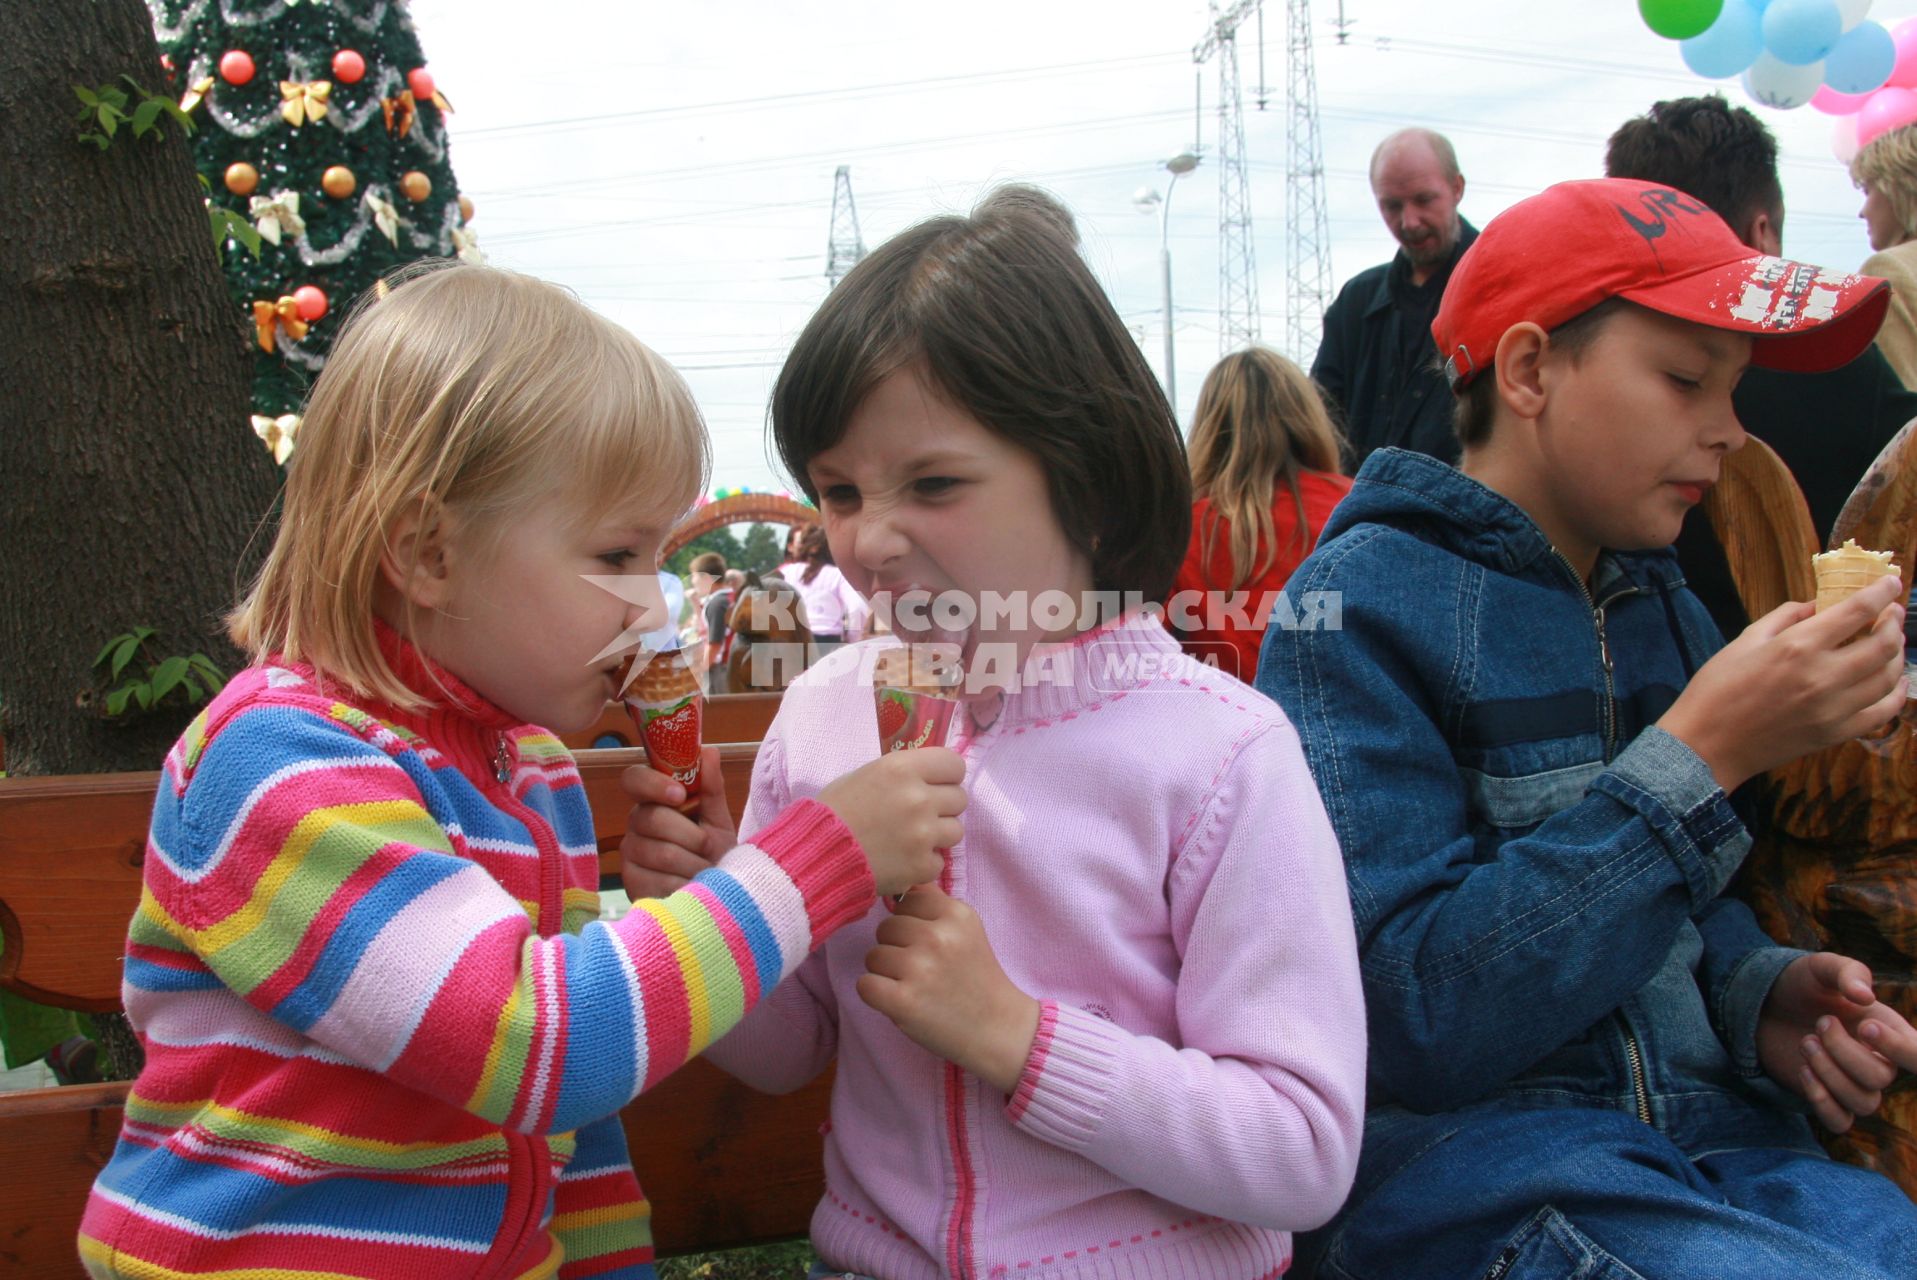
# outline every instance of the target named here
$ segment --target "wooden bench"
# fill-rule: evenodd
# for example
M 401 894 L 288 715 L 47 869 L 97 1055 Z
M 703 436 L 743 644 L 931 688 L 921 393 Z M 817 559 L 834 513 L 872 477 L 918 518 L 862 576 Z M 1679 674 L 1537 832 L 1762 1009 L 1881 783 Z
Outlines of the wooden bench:
M 146 827 L 158 773 L 0 779 L 0 986 L 39 1002 L 85 1011 L 117 1010 L 126 924 L 138 902 Z M 696 1060 L 622 1112 L 640 1181 L 651 1199 L 659 1255 L 708 1251 L 803 1236 L 822 1190 L 820 1127 L 827 1111 L 828 1079 L 781 1099 L 760 1095 Z M 114 1148 L 128 1085 L 118 1083 L 0 1094 L 0 1276 L 67 1278 L 80 1275 L 74 1241 L 88 1189 Z M 578 761 L 593 808 L 604 874 L 617 878 L 619 842 L 629 805 L 616 779 L 627 765 L 644 762 L 641 751 L 581 751 Z M 757 744 L 739 743 L 720 747 L 727 791 L 737 813 L 743 805 Z

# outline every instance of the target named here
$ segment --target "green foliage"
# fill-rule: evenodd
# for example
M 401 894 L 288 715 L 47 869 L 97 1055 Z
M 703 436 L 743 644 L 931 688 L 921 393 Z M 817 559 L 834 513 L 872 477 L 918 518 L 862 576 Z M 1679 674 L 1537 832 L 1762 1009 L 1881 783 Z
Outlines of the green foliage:
M 0 1063 L 7 1069 L 15 1069 L 42 1059 L 50 1049 L 85 1029 L 79 1016 L 69 1011 L 39 1005 L 0 989 Z
M 208 194 L 206 204 L 216 255 L 223 256 L 228 239 L 237 240 L 257 261 L 261 256 L 261 247 L 264 242 L 263 236 L 246 217 L 232 209 L 214 203 Z M 211 186 L 204 174 L 199 174 L 202 190 L 210 193 Z
M 121 76 L 127 90 L 109 83 L 91 90 L 76 84 L 72 89 L 82 104 L 76 119 L 84 131 L 79 134 L 79 141 L 92 143 L 104 151 L 124 124 L 136 138 L 158 137 L 161 119 L 170 118 L 189 136 L 195 131 L 192 120 L 169 95 L 148 91 L 130 76 Z M 128 108 L 135 95 L 139 100 L 129 113 Z
M 197 652 L 184 656 L 159 654 L 152 642 L 155 632 L 151 627 L 138 626 L 109 640 L 92 664 L 96 670 L 105 668 L 105 682 L 123 681 L 106 694 L 104 707 L 107 718 L 127 717 L 130 706 L 144 712 L 167 706 L 194 706 L 209 700 L 226 683 L 223 673 L 205 654 Z M 133 673 L 127 672 L 137 656 L 144 665 Z
M 803 1280 L 815 1255 L 808 1241 L 800 1240 L 785 1243 L 745 1248 L 715 1253 L 685 1255 L 659 1261 L 656 1266 L 660 1280 Z
M 745 556 L 744 547 L 729 527 L 721 528 L 699 536 L 668 558 L 663 567 L 683 579 L 688 577 L 690 561 L 700 554 L 710 551 L 721 555 L 729 568 L 740 567 Z
M 750 573 L 765 574 L 778 566 L 784 560 L 784 530 L 775 531 L 774 527 L 766 524 L 754 524 L 748 528 L 742 541 L 740 560 L 737 566 Z

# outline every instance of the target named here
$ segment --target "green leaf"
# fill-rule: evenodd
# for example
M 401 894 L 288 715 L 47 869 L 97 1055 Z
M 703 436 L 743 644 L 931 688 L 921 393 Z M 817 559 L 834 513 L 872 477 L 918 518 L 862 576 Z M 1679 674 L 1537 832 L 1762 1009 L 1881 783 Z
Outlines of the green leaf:
M 179 686 L 186 694 L 190 705 L 196 705 L 205 700 L 206 696 L 199 684 L 195 682 L 192 676 L 189 674 L 182 677 Z
M 128 95 L 124 91 L 112 86 L 102 86 L 97 93 L 99 101 L 110 106 L 119 112 L 123 112 L 128 100 Z
M 133 686 L 129 684 L 120 687 L 109 694 L 106 703 L 107 711 L 110 716 L 119 716 L 124 714 L 127 703 L 133 692 Z
M 132 111 L 131 126 L 136 137 L 142 137 L 155 128 L 155 122 L 161 113 L 163 106 L 162 99 L 148 98 Z
M 79 85 L 72 85 L 73 90 L 77 98 L 86 106 L 90 108 L 98 105 L 99 99 L 97 94 Z
M 114 136 L 117 129 L 121 113 L 103 104 L 98 113 L 98 122 L 103 135 L 109 140 Z
M 169 97 L 156 96 L 150 100 L 159 103 L 163 111 L 175 120 L 185 134 L 191 136 L 194 132 L 196 126 L 191 116 Z M 210 187 L 204 175 L 200 175 L 202 183 Z
M 171 656 L 161 662 L 151 675 L 151 697 L 154 702 L 160 701 L 180 683 L 189 671 L 187 660 L 179 656 Z
M 134 699 L 142 710 L 150 710 L 153 702 L 150 686 L 145 683 L 137 683 L 130 686 Z
M 224 686 L 225 678 L 220 669 L 204 654 L 197 652 L 189 656 L 188 661 L 195 674 L 210 692 L 217 692 Z
M 0 1052 L 6 1067 L 10 1069 L 27 1065 L 43 1058 L 50 1049 L 79 1032 L 78 1021 L 71 1012 L 33 1003 L 10 992 L 0 991 Z
M 117 679 L 132 658 L 137 653 L 142 637 L 133 633 L 129 633 L 120 638 L 120 647 L 114 656 L 108 677 L 110 679 Z
M 109 655 L 123 640 L 123 636 L 116 636 L 108 641 L 90 665 L 97 667 L 103 664 Z

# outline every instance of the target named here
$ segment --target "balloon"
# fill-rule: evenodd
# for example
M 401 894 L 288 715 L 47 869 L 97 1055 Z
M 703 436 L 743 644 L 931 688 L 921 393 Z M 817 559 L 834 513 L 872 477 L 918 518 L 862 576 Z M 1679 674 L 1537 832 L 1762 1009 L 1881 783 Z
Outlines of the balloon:
M 1824 60 L 1842 34 L 1842 17 L 1833 0 L 1772 0 L 1761 16 L 1765 49 L 1780 62 L 1795 66 L 1804 66 Z
M 1823 63 L 1817 62 L 1804 66 L 1789 64 L 1768 53 L 1760 54 L 1741 80 L 1745 89 L 1753 99 L 1763 105 L 1779 109 L 1794 109 L 1808 103 L 1823 81 Z M 1773 7 L 1788 0 L 1773 0 Z
M 1722 79 L 1737 75 L 1747 69 L 1762 50 L 1761 17 L 1748 0 L 1726 0 L 1718 20 L 1703 34 L 1683 41 L 1680 46 L 1681 58 L 1694 73 L 1709 79 Z
M 1870 8 L 1871 0 L 1836 0 L 1842 19 L 1844 31 L 1851 30 L 1864 20 Z
M 1826 59 L 1826 82 L 1830 88 L 1844 94 L 1859 95 L 1873 91 L 1883 85 L 1895 67 L 1897 51 L 1889 32 L 1876 22 L 1865 22 L 1840 37 Z
M 1701 34 L 1713 24 L 1722 10 L 1725 0 L 1638 0 L 1639 13 L 1653 32 L 1666 38 L 1682 40 Z
M 1866 146 L 1882 133 L 1917 121 L 1917 92 L 1902 87 L 1886 87 L 1875 92 L 1856 117 L 1859 146 Z
M 1868 93 L 1855 94 L 1841 93 L 1825 84 L 1814 94 L 1809 105 L 1814 109 L 1828 115 L 1839 116 L 1855 115 L 1871 97 Z
M 1833 154 L 1839 162 L 1848 166 L 1860 149 L 1858 134 L 1858 117 L 1854 115 L 1842 115 L 1834 121 L 1832 144 Z
M 1917 88 L 1917 19 L 1910 19 L 1900 23 L 1890 31 L 1896 51 L 1896 61 L 1888 85 L 1906 88 Z

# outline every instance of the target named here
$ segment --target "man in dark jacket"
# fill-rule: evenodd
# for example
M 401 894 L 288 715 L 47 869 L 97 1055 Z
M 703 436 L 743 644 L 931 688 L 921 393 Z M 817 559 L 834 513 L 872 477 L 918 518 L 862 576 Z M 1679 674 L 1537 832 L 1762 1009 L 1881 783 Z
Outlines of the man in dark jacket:
M 1856 360 L 1829 372 L 1806 374 L 1751 368 L 1732 395 L 1735 412 L 1744 428 L 1776 451 L 1802 488 L 1820 542 L 1826 541 L 1848 495 L 1884 446 L 1917 412 L 1917 394 L 1907 390 L 1874 342 Z M 1714 95 L 1657 102 L 1645 115 L 1626 122 L 1608 140 L 1606 176 L 1657 182 L 1688 193 L 1720 215 L 1747 246 L 1765 254 L 1780 255 L 1784 209 L 1775 137 L 1753 113 Z M 1692 511 L 1676 544 L 1687 581 L 1727 637 L 1737 635 L 1747 623 L 1722 547 L 1701 507 Z
M 1372 451 L 1389 444 L 1455 462 L 1459 448 L 1451 426 L 1451 399 L 1436 363 L 1430 329 L 1451 270 L 1477 233 L 1457 212 L 1465 187 L 1450 141 L 1430 130 L 1412 127 L 1386 137 L 1371 157 L 1370 182 L 1382 218 L 1401 248 L 1391 262 L 1363 271 L 1346 284 L 1326 314 L 1322 341 L 1311 371 L 1343 420 L 1347 469 L 1354 472 Z

